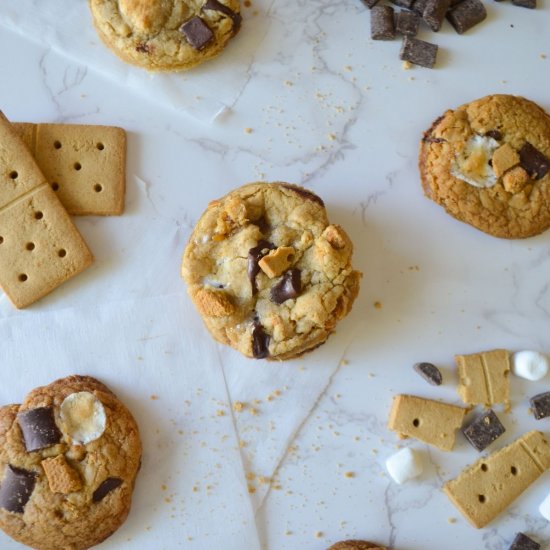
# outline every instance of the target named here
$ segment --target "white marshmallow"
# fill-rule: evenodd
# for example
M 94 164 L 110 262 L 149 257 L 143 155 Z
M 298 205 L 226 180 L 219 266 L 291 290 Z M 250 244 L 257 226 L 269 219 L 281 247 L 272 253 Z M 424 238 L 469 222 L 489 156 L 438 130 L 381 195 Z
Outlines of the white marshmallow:
M 516 376 L 533 381 L 541 380 L 548 372 L 549 364 L 547 357 L 540 353 L 535 351 L 520 351 L 512 355 L 512 371 Z
M 539 511 L 542 516 L 548 521 L 550 521 L 550 493 L 543 501 L 540 505 L 539 507 Z
M 390 475 L 396 483 L 401 484 L 420 475 L 423 470 L 423 462 L 420 455 L 416 452 L 409 448 L 405 448 L 390 456 L 386 461 L 386 467 Z

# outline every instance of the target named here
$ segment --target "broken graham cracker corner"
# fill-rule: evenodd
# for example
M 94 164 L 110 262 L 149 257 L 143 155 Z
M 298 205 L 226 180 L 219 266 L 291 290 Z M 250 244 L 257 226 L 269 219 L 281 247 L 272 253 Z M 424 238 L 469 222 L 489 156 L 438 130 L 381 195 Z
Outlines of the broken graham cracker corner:
M 69 214 L 76 215 L 121 215 L 124 210 L 126 179 L 126 133 L 123 128 L 97 125 L 12 123 L 14 128 L 30 151 L 46 179 Z
M 86 244 L 26 147 L 4 115 L 0 111 L 0 285 L 16 308 L 24 308 L 36 301 L 91 265 L 93 257 Z
M 541 432 L 531 431 L 509 445 L 469 466 L 455 479 L 444 484 L 444 491 L 452 502 L 474 527 L 481 528 L 488 524 L 503 511 L 541 475 L 550 467 L 550 446 Z
M 412 437 L 445 451 L 452 451 L 455 441 L 455 433 L 462 425 L 467 409 L 453 405 L 410 395 L 399 394 L 394 397 L 392 408 L 388 424 L 389 429 L 398 433 L 400 437 Z
M 459 379 L 458 393 L 465 404 L 470 405 L 480 404 L 489 407 L 495 404 L 504 404 L 507 410 L 509 406 L 509 391 L 510 355 L 507 350 L 499 349 L 468 355 L 455 355 L 455 361 L 457 366 Z

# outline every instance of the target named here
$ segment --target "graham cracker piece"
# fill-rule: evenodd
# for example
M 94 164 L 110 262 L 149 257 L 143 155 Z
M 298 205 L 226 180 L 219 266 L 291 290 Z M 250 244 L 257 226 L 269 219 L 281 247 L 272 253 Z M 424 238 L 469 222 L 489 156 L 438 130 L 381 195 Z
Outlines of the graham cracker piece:
M 68 464 L 63 454 L 55 457 L 43 460 L 41 464 L 46 474 L 50 488 L 53 493 L 59 493 L 66 494 L 78 491 L 82 488 L 82 481 L 78 472 Z
M 453 503 L 468 520 L 477 528 L 484 527 L 503 511 L 541 475 L 550 467 L 550 447 L 543 434 L 537 431 L 531 431 L 506 447 L 480 460 L 468 467 L 455 479 L 444 484 L 444 491 Z
M 395 396 L 388 424 L 389 429 L 397 432 L 401 438 L 412 437 L 439 448 L 444 451 L 451 451 L 455 442 L 455 433 L 462 425 L 467 409 L 460 407 L 414 396 L 401 394 Z
M 126 133 L 122 128 L 106 126 L 59 124 L 45 124 L 15 123 L 14 127 L 29 149 L 43 173 L 69 214 L 78 215 L 119 215 L 123 213 L 126 181 Z
M 460 384 L 458 388 L 458 392 L 463 402 L 469 405 L 480 404 L 488 407 L 501 403 L 509 408 L 509 386 L 510 358 L 508 350 L 498 349 L 490 351 L 468 355 L 456 355 L 455 360 L 457 365 Z
M 93 261 L 92 255 L 67 213 L 46 181 L 25 145 L 17 135 L 4 115 L 0 111 L 0 285 L 14 305 L 19 308 L 25 307 L 47 294 L 65 281 L 88 267 Z

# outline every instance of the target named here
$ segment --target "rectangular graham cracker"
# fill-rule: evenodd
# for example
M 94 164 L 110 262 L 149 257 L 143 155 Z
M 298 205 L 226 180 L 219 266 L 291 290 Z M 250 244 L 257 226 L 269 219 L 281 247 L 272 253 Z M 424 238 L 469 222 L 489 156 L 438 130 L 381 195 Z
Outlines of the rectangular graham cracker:
M 444 491 L 453 503 L 475 528 L 483 528 L 503 511 L 541 475 L 550 467 L 550 447 L 543 434 L 537 431 L 531 431 L 506 447 L 480 460 L 468 467 L 455 479 L 444 484 Z
M 26 147 L 4 115 L 0 111 L 0 285 L 12 303 L 18 308 L 24 308 L 50 292 L 64 282 L 89 266 L 93 260 L 92 254 Z
M 389 429 L 395 431 L 402 437 L 412 437 L 439 448 L 444 451 L 451 451 L 455 442 L 455 433 L 462 425 L 467 409 L 460 407 L 414 396 L 401 394 L 394 397 L 392 408 L 388 424 Z
M 44 175 L 69 214 L 76 215 L 121 215 L 124 209 L 126 178 L 126 133 L 122 128 L 106 126 L 54 124 L 13 123 L 14 127 L 31 152 Z
M 455 360 L 457 365 L 459 380 L 458 392 L 463 402 L 469 405 L 481 404 L 487 407 L 501 403 L 509 408 L 509 385 L 510 359 L 508 350 L 499 349 L 490 351 L 468 355 L 456 355 Z

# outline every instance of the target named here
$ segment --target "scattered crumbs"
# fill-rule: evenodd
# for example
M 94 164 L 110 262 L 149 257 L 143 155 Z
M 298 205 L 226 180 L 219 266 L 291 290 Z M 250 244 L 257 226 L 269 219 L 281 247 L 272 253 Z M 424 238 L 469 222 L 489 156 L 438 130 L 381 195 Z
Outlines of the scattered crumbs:
M 331 141 L 335 141 L 336 139 L 336 135 L 332 133 L 329 133 L 327 136 L 327 138 Z
M 351 471 L 347 471 L 349 472 L 345 472 L 344 475 L 347 478 L 355 478 L 355 473 Z
M 375 309 L 381 309 L 382 307 L 382 303 L 378 301 L 375 301 L 374 304 Z
M 225 411 L 221 409 L 220 409 L 216 411 L 216 416 L 221 417 L 225 416 Z
M 322 531 L 316 531 L 314 534 L 315 538 L 319 538 L 317 539 L 323 538 L 324 534 Z
M 242 412 L 244 409 L 246 405 L 245 403 L 238 401 L 236 401 L 233 405 L 233 410 L 236 412 Z
M 253 129 L 249 127 L 245 127 L 247 128 L 244 128 L 244 132 L 248 134 L 251 134 L 253 131 Z
M 158 400 L 158 396 L 154 394 L 150 396 L 150 399 L 153 400 Z
M 404 62 L 403 60 L 402 66 L 403 70 L 407 70 L 411 69 L 412 66 L 410 62 L 405 60 Z

